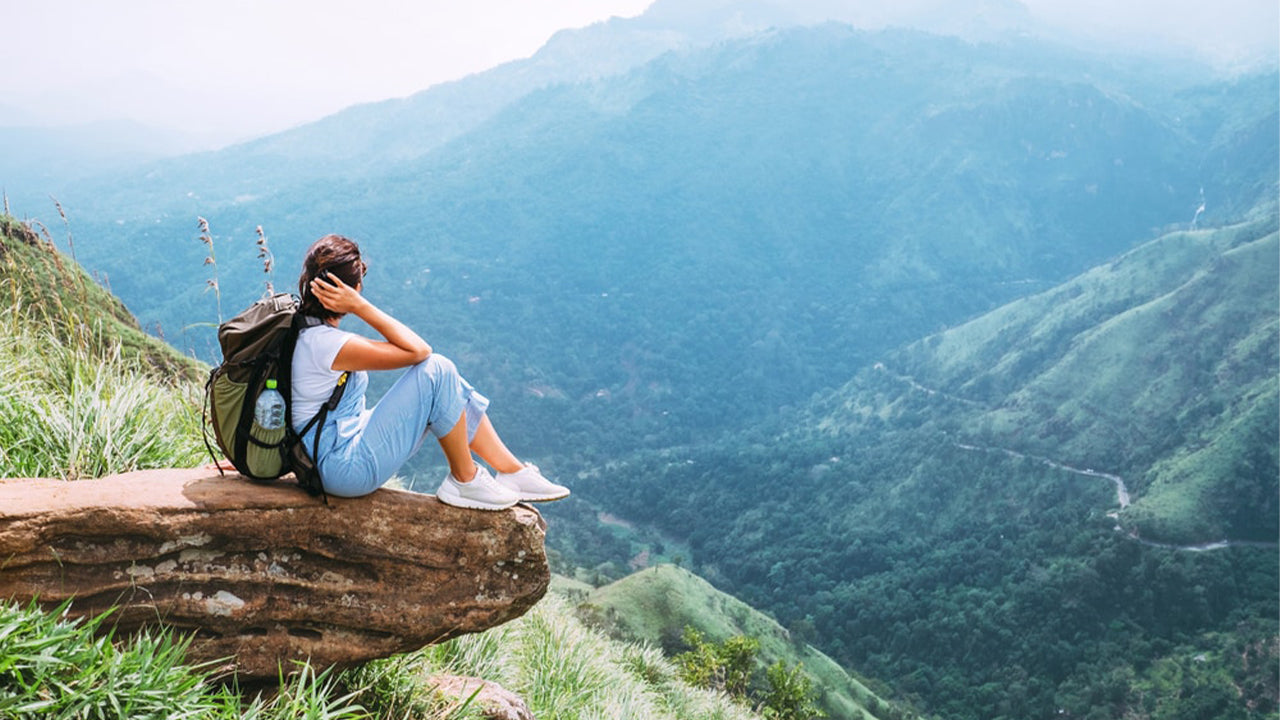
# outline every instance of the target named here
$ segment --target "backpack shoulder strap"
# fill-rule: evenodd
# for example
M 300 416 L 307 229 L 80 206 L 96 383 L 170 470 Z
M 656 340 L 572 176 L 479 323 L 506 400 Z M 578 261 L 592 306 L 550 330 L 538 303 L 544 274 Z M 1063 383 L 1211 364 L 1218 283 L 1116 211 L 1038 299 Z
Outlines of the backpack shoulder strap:
M 344 393 L 350 375 L 350 371 L 344 371 L 340 376 L 330 398 L 323 404 L 318 412 L 307 422 L 298 436 L 297 441 L 302 442 L 307 432 L 316 427 L 310 457 L 312 462 L 318 464 L 318 452 L 320 436 L 324 426 L 324 422 L 331 410 L 336 409 Z M 322 483 L 316 488 L 327 506 L 327 495 L 324 491 Z M 313 494 L 318 494 L 310 488 L 304 488 Z

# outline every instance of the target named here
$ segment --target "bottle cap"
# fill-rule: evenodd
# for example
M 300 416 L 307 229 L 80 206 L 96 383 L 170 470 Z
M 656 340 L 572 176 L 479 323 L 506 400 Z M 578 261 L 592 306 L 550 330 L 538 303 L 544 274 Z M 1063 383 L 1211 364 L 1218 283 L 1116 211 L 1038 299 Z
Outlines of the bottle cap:
M 277 385 L 277 379 L 268 379 L 264 382 L 267 389 L 276 389 Z

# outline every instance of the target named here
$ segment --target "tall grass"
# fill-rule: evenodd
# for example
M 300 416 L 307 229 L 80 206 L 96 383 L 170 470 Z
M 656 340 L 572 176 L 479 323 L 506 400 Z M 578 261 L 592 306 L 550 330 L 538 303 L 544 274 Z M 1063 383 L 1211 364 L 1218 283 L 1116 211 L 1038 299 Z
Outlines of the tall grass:
M 138 635 L 126 643 L 115 644 L 109 631 L 110 615 L 84 621 L 68 620 L 61 611 L 46 613 L 34 607 L 23 607 L 0 603 L 0 717 L 15 720 L 165 719 L 228 720 L 246 718 L 254 720 L 365 720 L 373 717 L 350 693 L 339 696 L 334 690 L 337 682 L 325 672 L 318 676 L 307 669 L 285 682 L 278 693 L 243 698 L 232 689 L 210 683 L 202 672 L 182 665 L 186 642 L 165 632 Z
M 93 343 L 83 343 L 47 328 L 18 320 L 23 308 L 11 306 L 0 311 L 0 326 L 10 330 L 0 336 L 0 470 L 0 477 L 57 477 L 71 479 L 100 476 L 144 468 L 193 466 L 206 456 L 200 436 L 200 393 L 195 382 L 161 374 L 140 359 L 123 355 L 120 344 L 100 339 Z
M 92 718 L 173 718 L 278 720 L 306 718 L 320 720 L 474 720 L 483 716 L 473 698 L 444 698 L 435 691 L 432 675 L 442 673 L 477 676 L 499 683 L 524 698 L 535 717 L 562 720 L 756 720 L 760 717 L 722 694 L 694 688 L 681 682 L 672 663 L 657 649 L 613 641 L 579 623 L 564 600 L 551 595 L 523 618 L 486 632 L 340 673 L 316 673 L 306 664 L 281 684 L 278 692 L 245 695 L 210 681 L 202 669 L 184 666 L 185 639 L 162 632 L 139 635 L 126 642 L 112 642 L 109 615 L 85 621 L 68 620 L 63 613 L 0 603 L 0 717 L 22 720 L 86 720 Z
M 599 718 L 645 720 L 748 720 L 760 717 L 725 695 L 689 686 L 680 680 L 673 664 L 657 649 L 613 640 L 579 622 L 565 598 L 550 594 L 522 618 L 478 635 L 465 636 L 420 652 L 423 669 L 480 677 L 497 682 L 524 698 L 535 717 L 562 720 L 590 720 Z

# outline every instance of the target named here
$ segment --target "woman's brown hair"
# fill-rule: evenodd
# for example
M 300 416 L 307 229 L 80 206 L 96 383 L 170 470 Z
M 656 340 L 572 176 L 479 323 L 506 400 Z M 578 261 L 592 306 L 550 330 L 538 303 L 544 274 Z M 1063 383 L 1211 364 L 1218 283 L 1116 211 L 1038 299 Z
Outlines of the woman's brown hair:
M 326 321 L 341 316 L 324 307 L 310 291 L 310 282 L 322 273 L 327 271 L 347 285 L 354 288 L 360 283 L 367 269 L 366 263 L 362 260 L 358 244 L 342 235 L 329 234 L 312 243 L 305 256 L 298 286 L 301 301 L 300 312 Z

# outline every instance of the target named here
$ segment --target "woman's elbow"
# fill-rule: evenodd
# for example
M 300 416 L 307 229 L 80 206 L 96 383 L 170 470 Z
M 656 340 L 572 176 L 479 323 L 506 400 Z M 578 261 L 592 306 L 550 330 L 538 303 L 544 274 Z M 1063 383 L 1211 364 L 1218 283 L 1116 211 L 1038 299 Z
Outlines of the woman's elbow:
M 413 364 L 421 363 L 422 362 L 429 358 L 432 353 L 432 348 L 425 341 L 415 354 L 415 358 Z

